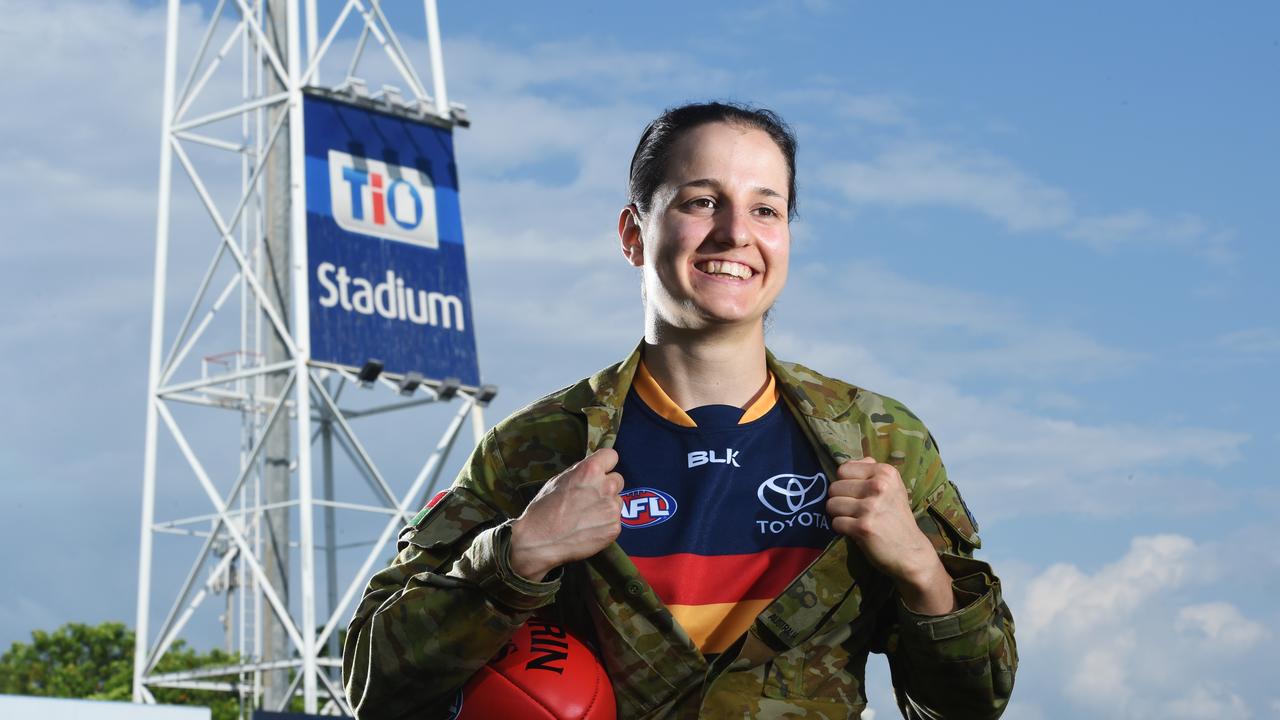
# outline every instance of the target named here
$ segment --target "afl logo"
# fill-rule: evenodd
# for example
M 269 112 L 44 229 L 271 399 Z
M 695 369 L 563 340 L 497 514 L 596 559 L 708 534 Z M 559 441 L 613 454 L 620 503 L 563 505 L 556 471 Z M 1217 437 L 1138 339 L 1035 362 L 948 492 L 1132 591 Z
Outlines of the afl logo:
M 633 528 L 642 528 L 662 523 L 673 517 L 677 509 L 676 500 L 670 494 L 651 488 L 634 488 L 620 493 L 623 503 L 621 514 L 621 522 L 624 527 Z

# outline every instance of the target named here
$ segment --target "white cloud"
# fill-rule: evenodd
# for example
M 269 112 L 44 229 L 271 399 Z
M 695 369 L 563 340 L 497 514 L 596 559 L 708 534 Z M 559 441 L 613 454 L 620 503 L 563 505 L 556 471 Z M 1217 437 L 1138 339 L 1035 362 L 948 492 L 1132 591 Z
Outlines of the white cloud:
M 1220 683 L 1206 682 L 1195 682 L 1188 693 L 1162 703 L 1162 717 L 1175 718 L 1185 718 L 1189 720 L 1220 720 L 1224 718 L 1235 720 L 1248 720 L 1253 714 L 1242 697 L 1226 688 Z
M 945 207 L 976 212 L 999 223 L 1012 233 L 1051 233 L 1086 243 L 1099 251 L 1132 245 L 1180 249 L 1220 264 L 1234 260 L 1231 231 L 1216 228 L 1190 212 L 1161 218 L 1138 208 L 1103 214 L 1085 213 L 1070 192 L 1035 177 L 1012 162 L 994 153 L 926 140 L 892 141 L 872 159 L 853 161 L 833 161 L 820 168 L 818 176 L 855 204 L 895 208 L 920 207 Z
M 1132 633 L 1123 633 L 1105 640 L 1100 646 L 1089 649 L 1085 652 L 1067 678 L 1066 689 L 1070 695 L 1088 699 L 1088 705 L 1120 706 L 1128 702 L 1131 696 L 1130 674 L 1128 670 L 1128 663 L 1135 641 Z
M 1118 561 L 1108 565 L 1092 576 L 1087 575 L 1072 564 L 1056 564 L 1047 569 L 1029 585 L 1020 623 L 1025 636 L 1034 641 L 1051 626 L 1055 633 L 1074 635 L 1122 621 L 1156 593 L 1181 585 L 1191 573 L 1195 544 L 1188 538 L 1176 534 L 1134 538 L 1128 553 Z
M 1036 180 L 1000 157 L 981 151 L 964 151 L 938 143 L 917 142 L 894 145 L 869 162 L 853 162 L 831 165 L 822 175 L 838 187 L 848 199 L 857 203 L 903 207 L 925 205 L 943 206 L 977 211 L 1002 223 L 1012 231 L 1022 232 L 1063 227 L 1073 217 L 1074 211 L 1068 193 Z
M 1231 246 L 1232 232 L 1214 228 L 1201 218 L 1192 214 L 1182 213 L 1166 218 L 1155 217 L 1145 210 L 1129 210 L 1115 214 L 1078 217 L 1064 233 L 1068 237 L 1081 240 L 1102 251 L 1125 245 L 1140 245 L 1175 248 L 1200 255 L 1206 259 L 1218 263 L 1229 263 L 1236 258 Z
M 1180 535 L 1135 536 L 1124 555 L 1090 573 L 1071 563 L 1053 564 L 1026 583 L 1023 595 L 1010 598 L 1018 623 L 1018 642 L 1023 662 L 1018 683 L 1040 700 L 1057 694 L 1061 703 L 1098 718 L 1186 718 L 1251 717 L 1252 708 L 1245 699 L 1251 675 L 1243 670 L 1274 664 L 1274 652 L 1258 641 L 1266 637 L 1265 629 L 1233 605 L 1222 601 L 1186 602 L 1190 597 L 1218 591 L 1240 578 L 1215 577 L 1205 570 L 1222 566 L 1216 550 Z
M 1208 641 L 1208 647 L 1235 651 L 1244 650 L 1270 637 L 1270 632 L 1261 624 L 1248 619 L 1232 604 L 1225 602 L 1212 602 L 1202 604 L 1186 606 L 1179 611 L 1175 628 L 1181 632 L 1193 635 L 1202 640 Z

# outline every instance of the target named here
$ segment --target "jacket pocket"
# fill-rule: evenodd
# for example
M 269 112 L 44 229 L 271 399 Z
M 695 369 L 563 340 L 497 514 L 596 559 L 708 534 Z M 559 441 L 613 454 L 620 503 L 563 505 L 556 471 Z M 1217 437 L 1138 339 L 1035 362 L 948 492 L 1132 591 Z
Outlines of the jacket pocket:
M 426 514 L 419 522 L 404 529 L 399 536 L 398 550 L 402 551 L 410 545 L 421 549 L 441 563 L 459 548 L 465 548 L 472 538 L 481 531 L 503 520 L 500 514 L 462 488 L 456 487 L 450 489 L 434 503 Z
M 884 604 L 885 588 L 873 579 L 864 578 L 854 583 L 847 594 L 811 637 L 792 648 L 773 657 L 766 666 L 763 693 L 766 697 L 785 699 L 801 698 L 822 702 L 836 702 L 851 707 L 863 704 L 862 671 L 871 643 L 871 633 L 879 607 Z
M 981 540 L 978 534 L 978 527 L 957 489 L 950 481 L 945 481 L 928 497 L 926 511 L 917 517 L 917 523 L 939 552 L 949 552 L 960 555 L 971 556 L 974 549 L 981 547 Z

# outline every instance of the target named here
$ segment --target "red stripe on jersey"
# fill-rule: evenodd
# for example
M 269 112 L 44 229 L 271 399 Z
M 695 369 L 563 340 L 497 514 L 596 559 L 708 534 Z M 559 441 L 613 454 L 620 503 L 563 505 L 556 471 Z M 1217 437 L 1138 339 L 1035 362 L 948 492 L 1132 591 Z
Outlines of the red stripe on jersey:
M 697 605 L 716 603 L 732 603 L 744 600 L 775 598 L 822 552 L 821 548 L 784 548 L 769 549 L 747 554 L 706 556 L 684 553 L 653 557 L 631 557 L 638 570 L 665 604 Z

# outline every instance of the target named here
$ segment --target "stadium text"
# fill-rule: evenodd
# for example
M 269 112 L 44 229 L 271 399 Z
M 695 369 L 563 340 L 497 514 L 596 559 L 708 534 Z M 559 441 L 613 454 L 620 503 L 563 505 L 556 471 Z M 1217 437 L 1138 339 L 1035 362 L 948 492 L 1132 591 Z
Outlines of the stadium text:
M 385 280 L 376 284 L 369 279 L 349 274 L 346 267 L 324 262 L 317 265 L 316 276 L 325 293 L 319 299 L 320 305 L 327 308 L 339 306 L 344 310 L 365 315 L 379 315 L 386 319 L 407 321 L 420 325 L 442 326 L 460 331 L 465 331 L 463 303 L 459 297 L 410 287 L 390 269 L 386 271 Z

